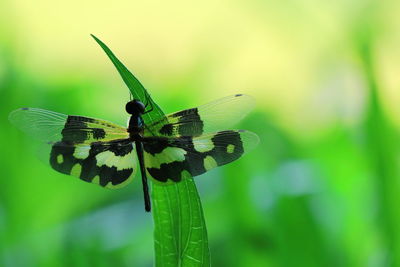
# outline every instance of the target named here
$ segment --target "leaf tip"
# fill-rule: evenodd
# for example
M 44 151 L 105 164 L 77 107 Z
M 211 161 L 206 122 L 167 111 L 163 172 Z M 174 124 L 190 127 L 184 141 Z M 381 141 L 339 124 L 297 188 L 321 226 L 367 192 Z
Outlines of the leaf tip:
M 94 34 L 90 34 L 90 36 L 98 42 L 100 41 Z

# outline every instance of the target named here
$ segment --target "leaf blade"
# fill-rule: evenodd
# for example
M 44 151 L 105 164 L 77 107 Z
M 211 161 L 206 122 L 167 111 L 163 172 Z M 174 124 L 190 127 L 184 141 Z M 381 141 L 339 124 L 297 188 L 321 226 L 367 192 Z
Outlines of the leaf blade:
M 146 124 L 147 123 L 161 118 L 165 115 L 160 108 L 152 99 L 148 94 L 145 88 L 140 82 L 126 67 L 102 41 L 95 36 L 91 35 L 95 40 L 101 47 L 115 66 L 121 77 L 132 94 L 135 99 L 138 99 L 145 103 L 146 99 L 146 95 L 148 95 L 148 99 L 154 107 L 153 112 L 147 113 L 142 116 Z
M 210 266 L 210 255 L 208 245 L 208 239 L 206 226 L 201 203 L 193 178 L 187 172 L 182 182 L 175 184 L 166 186 L 153 183 L 151 196 L 153 204 L 154 236 L 155 260 L 155 266 Z M 104 51 L 117 69 L 135 99 L 139 99 L 143 102 L 147 99 L 153 106 L 153 111 L 144 115 L 143 118 L 146 123 L 162 118 L 164 114 L 160 107 L 153 101 L 142 84 L 135 77 L 103 42 L 93 35 L 91 35 Z

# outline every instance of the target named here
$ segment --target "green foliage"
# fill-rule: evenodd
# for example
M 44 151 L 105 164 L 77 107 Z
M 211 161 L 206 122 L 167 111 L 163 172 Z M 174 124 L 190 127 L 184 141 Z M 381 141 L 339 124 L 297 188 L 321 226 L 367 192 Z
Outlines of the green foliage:
M 152 183 L 152 194 L 154 226 L 154 237 L 156 266 L 210 266 L 210 258 L 208 246 L 207 232 L 200 199 L 193 178 L 188 175 L 181 182 L 173 185 L 165 186 Z M 142 85 L 126 67 L 121 63 L 107 46 L 97 38 L 92 35 L 97 42 L 104 50 L 115 66 L 135 99 L 139 99 L 143 102 L 151 101 L 154 109 L 152 112 L 148 113 L 143 116 L 145 123 L 155 120 L 164 114 L 156 103 L 150 97 L 146 97 L 147 93 Z
M 400 1 L 235 1 L 229 5 L 211 0 L 182 5 L 182 1 L 158 1 L 156 9 L 150 1 L 126 1 L 120 6 L 98 1 L 68 1 L 60 9 L 49 0 L 35 1 L 2 0 L 0 20 L 0 133 L 0 266 L 54 267 L 65 266 L 154 266 L 154 247 L 157 252 L 156 262 L 164 252 L 168 262 L 178 262 L 177 251 L 185 248 L 188 235 L 197 240 L 206 230 L 193 225 L 192 231 L 181 232 L 179 240 L 171 238 L 181 229 L 176 222 L 182 221 L 180 214 L 194 209 L 198 203 L 185 201 L 188 191 L 173 187 L 153 187 L 153 193 L 168 201 L 153 201 L 153 215 L 158 215 L 168 204 L 190 206 L 168 211 L 171 219 L 153 222 L 153 217 L 144 211 L 140 180 L 135 178 L 131 186 L 111 191 L 57 173 L 37 160 L 31 140 L 12 126 L 7 119 L 9 112 L 20 107 L 38 107 L 64 113 L 102 118 L 123 125 L 127 118 L 124 106 L 128 97 L 127 90 L 122 90 L 120 78 L 112 73 L 93 41 L 86 35 L 94 27 L 117 42 L 119 52 L 136 70 L 165 112 L 170 112 L 193 107 L 233 93 L 248 93 L 257 99 L 256 109 L 238 127 L 258 133 L 261 140 L 258 148 L 234 163 L 215 169 L 195 179 L 207 221 L 208 243 L 212 255 L 211 266 L 328 267 L 398 266 L 400 257 L 400 156 L 399 81 L 400 41 L 398 28 Z

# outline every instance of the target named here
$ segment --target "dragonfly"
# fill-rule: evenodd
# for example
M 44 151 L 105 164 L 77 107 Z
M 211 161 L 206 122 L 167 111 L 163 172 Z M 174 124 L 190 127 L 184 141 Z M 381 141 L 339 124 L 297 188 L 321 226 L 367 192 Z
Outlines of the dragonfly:
M 12 111 L 9 116 L 11 123 L 27 134 L 41 141 L 47 149 L 45 160 L 54 170 L 106 188 L 115 189 L 123 187 L 132 181 L 138 169 L 137 162 L 138 161 L 142 180 L 145 208 L 147 212 L 151 211 L 151 203 L 149 195 L 148 176 L 155 183 L 166 185 L 179 182 L 188 175 L 195 177 L 217 167 L 233 162 L 254 148 L 260 142 L 257 134 L 244 130 L 226 130 L 232 125 L 244 118 L 254 107 L 254 98 L 244 94 L 237 94 L 222 98 L 201 106 L 172 113 L 145 124 L 142 115 L 149 113 L 153 110 L 151 101 L 145 104 L 137 99 L 131 99 L 124 108 L 129 115 L 128 127 L 124 127 L 105 120 L 82 116 L 64 114 L 39 108 L 22 108 Z

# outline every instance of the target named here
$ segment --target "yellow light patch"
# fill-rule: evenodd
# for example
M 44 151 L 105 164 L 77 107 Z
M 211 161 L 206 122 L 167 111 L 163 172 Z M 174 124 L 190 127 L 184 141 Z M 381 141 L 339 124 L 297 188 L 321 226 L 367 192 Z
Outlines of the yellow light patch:
M 236 145 L 230 144 L 227 146 L 227 153 L 231 154 L 232 153 L 234 152 L 235 146 Z
M 214 168 L 218 166 L 217 163 L 213 157 L 209 156 L 207 156 L 204 160 L 204 167 L 206 170 L 207 171 Z
M 100 183 L 100 178 L 98 175 L 96 176 L 92 179 L 91 183 L 99 185 Z
M 113 152 L 109 151 L 105 151 L 96 155 L 97 165 L 100 167 L 104 165 L 108 167 L 116 167 L 118 171 L 119 170 L 128 169 L 135 169 L 136 167 L 136 161 L 134 157 L 134 154 L 131 152 L 123 156 L 116 156 Z
M 154 168 L 160 168 L 160 165 L 164 163 L 170 163 L 178 161 L 181 162 L 185 160 L 185 156 L 187 152 L 184 149 L 175 147 L 166 147 L 161 153 L 153 155 L 145 152 L 145 158 L 147 163 L 147 167 Z
M 74 165 L 72 169 L 70 174 L 73 176 L 78 177 L 80 177 L 81 172 L 81 168 L 82 169 L 80 164 L 78 163 Z
M 197 139 L 193 140 L 193 144 L 196 151 L 201 152 L 207 152 L 213 149 L 214 147 L 213 141 L 211 139 L 195 140 Z
M 57 157 L 57 162 L 58 164 L 62 164 L 64 162 L 64 158 L 62 154 L 59 154 Z
M 74 151 L 73 156 L 78 159 L 86 159 L 89 155 L 90 146 L 77 146 Z

